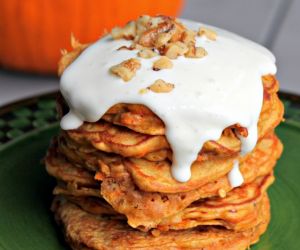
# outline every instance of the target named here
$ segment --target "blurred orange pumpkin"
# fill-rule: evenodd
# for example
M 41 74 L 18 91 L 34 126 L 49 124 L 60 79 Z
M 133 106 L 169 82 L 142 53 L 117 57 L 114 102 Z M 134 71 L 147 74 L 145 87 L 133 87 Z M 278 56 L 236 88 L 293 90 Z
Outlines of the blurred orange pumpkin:
M 160 14 L 175 16 L 181 8 L 183 0 L 25 0 L 0 0 L 0 65 L 6 68 L 24 71 L 48 74 L 55 74 L 57 70 L 57 63 L 60 57 L 60 49 L 65 48 L 70 49 L 69 45 L 70 35 L 72 32 L 82 43 L 93 41 L 102 35 L 105 30 L 109 30 L 116 25 L 123 25 L 128 21 L 137 17 L 143 14 L 153 15 Z

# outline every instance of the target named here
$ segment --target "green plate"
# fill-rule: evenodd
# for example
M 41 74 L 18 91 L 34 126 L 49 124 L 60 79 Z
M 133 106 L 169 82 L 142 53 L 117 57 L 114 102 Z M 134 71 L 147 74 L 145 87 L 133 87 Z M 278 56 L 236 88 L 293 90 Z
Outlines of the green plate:
M 51 137 L 58 132 L 58 124 L 55 117 L 55 111 L 54 94 L 50 94 L 17 103 L 0 109 L 0 249 L 11 250 L 20 250 L 29 249 L 46 250 L 67 249 L 60 232 L 56 226 L 49 208 L 52 196 L 51 191 L 55 182 L 46 173 L 41 162 L 45 153 Z M 267 232 L 262 237 L 259 243 L 252 247 L 252 249 L 268 250 L 281 249 L 300 249 L 300 197 L 300 103 L 300 98 L 285 94 L 281 94 L 286 110 L 286 122 L 278 127 L 277 132 L 285 147 L 283 155 L 276 168 L 276 182 L 269 190 L 272 206 L 272 220 Z

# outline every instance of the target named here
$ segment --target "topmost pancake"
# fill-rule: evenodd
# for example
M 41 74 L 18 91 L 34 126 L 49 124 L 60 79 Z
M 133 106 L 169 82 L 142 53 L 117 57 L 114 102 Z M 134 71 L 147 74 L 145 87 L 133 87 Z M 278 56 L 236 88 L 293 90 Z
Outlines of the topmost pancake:
M 66 131 L 67 136 L 82 144 L 88 142 L 96 148 L 102 151 L 115 153 L 127 157 L 147 158 L 148 160 L 159 161 L 166 159 L 172 160 L 172 153 L 168 141 L 164 135 L 165 131 L 164 122 L 148 108 L 143 105 L 133 104 L 117 104 L 107 111 L 105 115 L 96 123 L 84 123 L 79 129 Z M 266 76 L 262 78 L 264 87 L 264 97 L 262 109 L 258 124 L 258 135 L 259 139 L 272 131 L 279 124 L 282 119 L 283 113 L 283 106 L 277 97 L 278 83 L 274 76 Z M 238 135 L 247 136 L 247 129 L 237 124 L 229 127 L 224 130 L 221 137 L 216 141 L 207 141 L 200 152 L 197 160 L 208 160 L 212 157 L 227 157 L 236 155 L 241 149 L 241 144 Z M 66 112 L 63 101 L 60 96 L 58 99 L 58 110 L 61 117 Z M 107 124 L 102 120 L 114 124 L 115 126 Z

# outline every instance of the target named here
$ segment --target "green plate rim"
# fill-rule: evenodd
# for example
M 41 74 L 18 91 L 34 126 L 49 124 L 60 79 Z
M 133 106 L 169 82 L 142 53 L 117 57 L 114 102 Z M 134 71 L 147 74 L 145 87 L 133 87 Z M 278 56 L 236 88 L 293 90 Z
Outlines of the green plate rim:
M 59 94 L 59 90 L 46 93 L 42 94 L 33 96 L 28 98 L 24 98 L 7 104 L 1 107 L 0 108 L 0 133 L 1 131 L 1 119 L 5 121 L 5 116 L 9 116 L 13 112 L 23 107 L 29 107 L 36 104 L 42 100 L 46 100 L 51 101 L 55 103 L 56 96 Z M 295 127 L 300 129 L 300 95 L 295 94 L 281 91 L 279 93 L 279 98 L 283 101 L 285 108 L 285 124 Z M 51 121 L 46 122 L 43 126 L 38 127 L 29 129 L 27 127 L 27 132 L 22 133 L 21 135 L 17 135 L 13 138 L 11 137 L 1 141 L 1 133 L 0 136 L 0 150 L 2 150 L 13 143 L 17 142 L 30 135 L 31 133 L 44 130 L 59 125 L 56 116 L 56 112 L 52 104 L 52 114 Z M 40 110 L 38 109 L 32 112 L 36 112 Z M 5 136 L 2 131 L 2 137 Z
M 25 98 L 23 98 L 19 100 L 11 102 L 0 107 L 0 133 L 1 133 L 2 128 L 1 124 L 1 120 L 5 122 L 5 117 L 10 116 L 12 112 L 13 112 L 23 107 L 25 107 L 37 105 L 38 102 L 45 99 L 54 103 L 58 94 L 59 94 L 59 91 L 52 91 L 45 93 Z M 7 138 L 3 141 L 0 134 L 0 151 L 3 150 L 13 144 L 31 135 L 36 132 L 46 130 L 53 127 L 58 126 L 58 121 L 56 115 L 56 110 L 55 110 L 52 105 L 52 111 L 54 111 L 54 117 L 52 114 L 51 120 L 47 123 L 42 126 L 38 128 L 32 128 L 26 132 L 13 138 Z M 41 111 L 38 107 L 36 111 Z
M 0 107 L 0 117 L 5 113 L 9 112 L 15 108 L 34 103 L 38 101 L 39 99 L 47 97 L 48 98 L 55 98 L 59 93 L 59 91 L 52 91 L 45 93 L 36 95 L 29 97 L 22 98 L 18 100 L 10 102 Z

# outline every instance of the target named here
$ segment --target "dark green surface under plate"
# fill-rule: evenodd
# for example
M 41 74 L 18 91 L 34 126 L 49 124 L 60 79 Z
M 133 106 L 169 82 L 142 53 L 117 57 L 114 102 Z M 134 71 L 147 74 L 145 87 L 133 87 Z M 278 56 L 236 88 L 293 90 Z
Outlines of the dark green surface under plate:
M 51 138 L 58 130 L 58 125 L 55 121 L 54 103 L 48 96 L 28 101 L 4 108 L 0 112 L 0 159 L 0 249 L 15 250 L 45 250 L 68 249 L 63 241 L 60 230 L 56 226 L 49 208 L 52 197 L 51 192 L 54 182 L 46 173 L 41 162 Z M 277 128 L 277 132 L 284 145 L 284 152 L 276 167 L 276 181 L 269 191 L 272 207 L 272 219 L 267 232 L 261 238 L 260 242 L 251 248 L 262 250 L 279 249 L 296 250 L 300 249 L 300 168 L 300 109 L 290 97 L 283 95 L 286 111 L 287 120 Z

